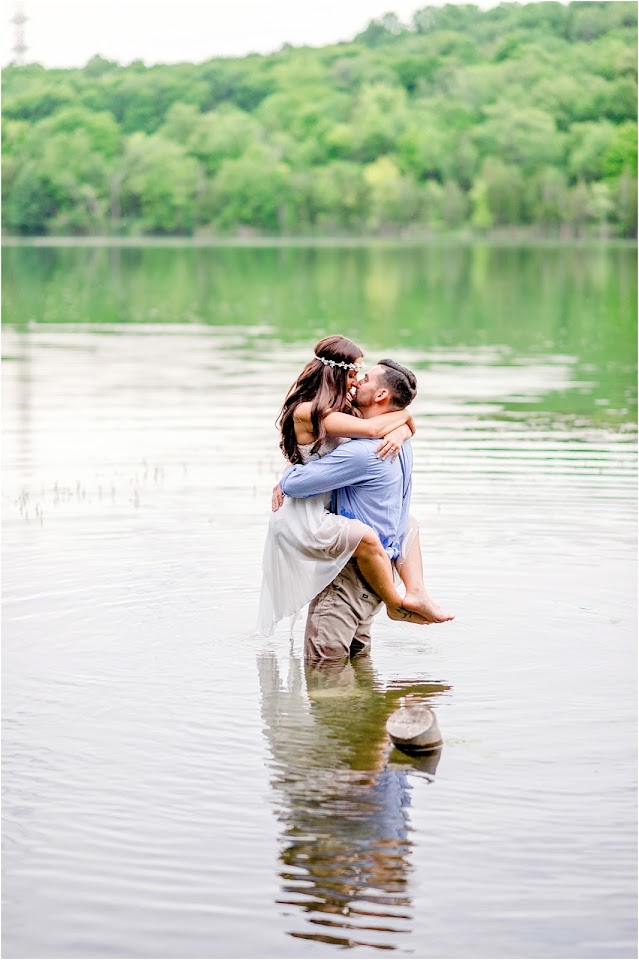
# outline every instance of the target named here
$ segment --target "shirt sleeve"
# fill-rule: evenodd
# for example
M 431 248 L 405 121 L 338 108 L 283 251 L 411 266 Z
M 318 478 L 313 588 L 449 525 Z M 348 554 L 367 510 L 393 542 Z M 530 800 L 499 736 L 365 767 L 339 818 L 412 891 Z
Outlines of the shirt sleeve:
M 342 444 L 329 454 L 304 465 L 297 465 L 284 476 L 280 482 L 282 489 L 285 494 L 294 498 L 306 498 L 360 482 L 367 478 L 369 449 L 368 445 L 352 439 L 350 442 Z

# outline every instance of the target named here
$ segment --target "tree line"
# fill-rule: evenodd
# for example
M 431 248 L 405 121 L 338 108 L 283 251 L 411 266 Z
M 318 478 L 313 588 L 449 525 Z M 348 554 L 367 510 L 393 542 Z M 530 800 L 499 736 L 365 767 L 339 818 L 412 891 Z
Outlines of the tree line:
M 96 55 L 83 69 L 51 70 L 38 65 L 10 66 L 3 71 L 3 227 L 6 232 L 28 235 L 55 234 L 171 235 L 260 233 L 289 235 L 410 234 L 451 231 L 523 230 L 541 235 L 637 236 L 637 5 L 633 2 L 541 2 L 522 5 L 509 2 L 485 11 L 469 4 L 422 8 L 407 25 L 391 13 L 374 20 L 353 41 L 319 48 L 285 46 L 275 54 L 148 67 L 138 60 L 125 67 Z

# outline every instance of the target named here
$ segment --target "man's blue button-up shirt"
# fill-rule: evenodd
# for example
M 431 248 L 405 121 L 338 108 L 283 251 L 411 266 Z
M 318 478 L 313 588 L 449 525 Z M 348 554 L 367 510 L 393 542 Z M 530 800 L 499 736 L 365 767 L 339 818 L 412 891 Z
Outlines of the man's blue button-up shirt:
M 374 529 L 390 558 L 395 559 L 400 555 L 402 541 L 407 529 L 412 483 L 412 450 L 410 442 L 403 443 L 398 458 L 382 460 L 374 454 L 380 443 L 378 439 L 354 439 L 339 445 L 333 452 L 306 464 L 294 466 L 280 481 L 285 495 L 297 498 L 306 498 L 333 490 L 332 511 L 345 517 L 359 519 Z

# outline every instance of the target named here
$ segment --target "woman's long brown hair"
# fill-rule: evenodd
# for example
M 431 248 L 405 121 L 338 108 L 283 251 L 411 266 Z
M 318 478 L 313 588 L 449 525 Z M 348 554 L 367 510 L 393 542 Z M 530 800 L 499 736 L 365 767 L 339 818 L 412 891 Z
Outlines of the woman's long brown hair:
M 348 369 L 323 364 L 319 359 L 312 359 L 305 367 L 288 392 L 278 417 L 277 424 L 281 432 L 280 448 L 287 459 L 294 464 L 303 462 L 298 450 L 294 427 L 294 413 L 300 403 L 311 401 L 311 423 L 316 438 L 313 453 L 327 434 L 322 421 L 328 412 L 346 412 L 359 415 L 352 406 L 348 388 Z M 355 343 L 340 335 L 333 335 L 320 340 L 314 347 L 315 356 L 338 362 L 353 363 L 364 354 Z

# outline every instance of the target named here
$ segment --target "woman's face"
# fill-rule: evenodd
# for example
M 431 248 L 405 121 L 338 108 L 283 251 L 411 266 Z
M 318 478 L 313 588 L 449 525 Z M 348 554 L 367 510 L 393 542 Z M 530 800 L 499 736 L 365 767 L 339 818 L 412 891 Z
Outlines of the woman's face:
M 357 370 L 347 370 L 347 388 L 350 393 L 354 388 L 356 391 L 358 382 L 359 374 Z M 357 364 L 363 363 L 363 356 L 359 356 L 355 362 Z

